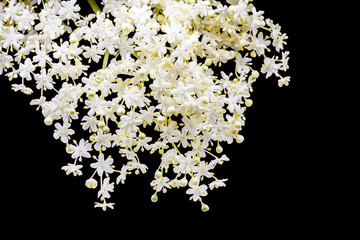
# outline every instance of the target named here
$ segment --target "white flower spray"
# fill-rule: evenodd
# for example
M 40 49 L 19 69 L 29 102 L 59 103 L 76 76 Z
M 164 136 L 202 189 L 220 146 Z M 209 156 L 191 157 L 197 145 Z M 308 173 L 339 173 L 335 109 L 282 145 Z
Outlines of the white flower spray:
M 253 83 L 263 74 L 267 77 L 276 76 L 279 87 L 290 84 L 290 77 L 279 74 L 288 70 L 289 52 L 283 50 L 287 37 L 273 21 L 264 18 L 263 11 L 258 11 L 250 0 L 229 0 L 221 2 L 214 0 L 104 0 L 99 6 L 95 0 L 87 0 L 94 12 L 84 16 L 78 14 L 81 9 L 76 0 L 65 1 L 55 0 L 2 0 L 0 6 L 0 73 L 16 83 L 11 84 L 13 90 L 35 95 L 30 105 L 36 105 L 43 115 L 45 125 L 54 126 L 54 137 L 64 143 L 66 151 L 73 160 L 62 168 L 66 173 L 76 176 L 86 176 L 85 185 L 98 191 L 99 202 L 94 205 L 103 209 L 114 208 L 114 203 L 107 202 L 116 185 L 125 182 L 129 174 L 147 173 L 147 164 L 138 157 L 139 150 L 160 153 L 159 165 L 150 184 L 154 191 L 151 200 L 156 203 L 159 194 L 175 188 L 184 188 L 191 200 L 200 202 L 202 211 L 210 210 L 203 200 L 212 189 L 226 186 L 227 179 L 218 179 L 213 172 L 215 167 L 230 159 L 223 153 L 222 144 L 241 143 L 244 139 L 240 132 L 245 122 L 244 111 L 254 103 L 250 98 Z M 93 171 L 88 174 L 82 172 L 83 164 L 88 164 Z M 263 65 L 256 68 L 252 61 L 257 58 L 262 59 Z M 109 152 L 113 148 L 120 154 L 112 157 Z M 97 62 L 101 66 L 97 70 L 93 67 Z

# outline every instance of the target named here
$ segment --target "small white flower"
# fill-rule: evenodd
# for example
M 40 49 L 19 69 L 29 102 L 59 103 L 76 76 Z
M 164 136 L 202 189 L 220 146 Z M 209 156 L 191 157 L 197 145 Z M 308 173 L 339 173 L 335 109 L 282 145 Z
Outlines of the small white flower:
M 114 171 L 112 167 L 111 166 L 113 163 L 113 159 L 110 157 L 108 157 L 105 161 L 104 156 L 104 154 L 100 154 L 97 159 L 97 162 L 95 163 L 90 164 L 91 167 L 96 169 L 97 172 L 99 176 L 102 176 L 104 172 L 107 173 L 111 173 Z
M 110 193 L 108 192 L 113 192 L 114 186 L 111 182 L 110 184 L 110 178 L 105 178 L 102 184 L 102 186 L 100 190 L 98 192 L 98 197 L 106 198 L 110 198 Z
M 19 69 L 19 73 L 20 77 L 24 78 L 28 80 L 31 80 L 32 78 L 31 74 L 32 74 L 36 67 L 32 64 L 32 62 L 30 58 L 27 58 L 24 63 L 20 63 Z
M 140 115 L 141 114 L 134 112 L 130 112 L 132 113 L 128 113 L 128 115 L 125 115 L 121 116 L 120 128 L 131 132 L 136 132 L 136 127 L 142 123 L 142 120 L 138 118 Z
M 55 139 L 60 139 L 64 143 L 68 143 L 69 139 L 68 140 L 69 135 L 71 135 L 75 133 L 75 131 L 71 129 L 70 128 L 71 124 L 67 122 L 64 122 L 62 126 L 60 123 L 56 123 L 55 125 L 56 129 L 53 135 Z
M 71 157 L 75 159 L 80 157 L 80 158 L 84 157 L 85 158 L 90 158 L 91 156 L 89 152 L 90 148 L 91 150 L 91 145 L 90 143 L 86 143 L 84 139 L 81 139 L 78 145 L 76 142 L 75 145 L 72 145 L 71 143 L 70 148 L 71 148 L 73 152 L 71 156 Z
M 266 57 L 264 60 L 264 63 L 261 69 L 261 72 L 266 74 L 266 77 L 270 77 L 273 74 L 277 75 L 279 68 L 280 70 L 281 65 L 280 63 L 276 63 L 276 61 L 274 57 L 270 58 Z
M 168 182 L 170 181 L 170 179 L 166 177 L 161 177 L 158 179 L 156 179 L 152 181 L 150 185 L 158 192 L 160 192 L 164 187 L 167 188 L 171 188 Z
M 290 77 L 288 76 L 289 77 L 285 77 L 278 80 L 278 83 L 279 87 L 282 87 L 283 85 L 288 86 L 290 81 Z
M 200 166 L 195 166 L 194 168 L 194 172 L 198 173 L 198 175 L 196 176 L 200 177 L 204 176 L 208 178 L 212 177 L 212 174 L 208 171 L 212 170 L 213 166 L 210 165 L 205 163 L 204 161 L 201 161 L 199 165 Z
M 192 195 L 191 198 L 193 201 L 197 201 L 202 197 L 207 196 L 207 191 L 206 191 L 208 187 L 207 186 L 203 184 L 199 186 L 198 185 L 194 185 L 192 184 L 188 190 L 186 192 L 187 194 L 191 194 Z
M 209 184 L 209 187 L 211 190 L 215 188 L 213 187 L 217 188 L 220 187 L 224 187 L 226 186 L 225 181 L 229 180 L 227 179 L 217 179 L 215 180 Z
M 106 211 L 107 208 L 114 209 L 114 207 L 115 203 L 107 203 L 103 202 L 105 203 L 100 203 L 96 202 L 94 207 L 96 208 L 99 207 L 103 209 L 103 211 Z
M 82 175 L 82 171 L 80 170 L 83 166 L 84 165 L 80 165 L 68 164 L 67 166 L 63 166 L 61 169 L 65 171 L 68 176 L 71 172 L 74 176 L 80 176 Z

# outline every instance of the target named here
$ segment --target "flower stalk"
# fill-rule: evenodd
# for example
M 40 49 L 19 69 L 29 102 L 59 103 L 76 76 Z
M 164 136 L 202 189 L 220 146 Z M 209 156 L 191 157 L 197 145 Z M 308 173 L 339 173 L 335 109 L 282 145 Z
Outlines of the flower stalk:
M 101 10 L 95 0 L 88 0 L 88 4 L 89 3 L 91 7 L 95 14 L 96 13 L 101 11 Z

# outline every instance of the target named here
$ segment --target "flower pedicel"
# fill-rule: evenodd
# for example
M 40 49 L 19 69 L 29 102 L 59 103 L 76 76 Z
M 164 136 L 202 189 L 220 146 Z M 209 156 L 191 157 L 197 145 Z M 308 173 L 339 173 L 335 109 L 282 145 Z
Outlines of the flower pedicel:
M 109 200 L 115 186 L 126 181 L 129 174 L 147 173 L 147 163 L 138 157 L 139 150 L 158 154 L 159 165 L 150 184 L 154 192 L 150 199 L 156 203 L 159 194 L 175 188 L 183 188 L 191 201 L 200 202 L 202 211 L 210 210 L 203 200 L 212 189 L 226 186 L 227 179 L 218 179 L 214 174 L 214 168 L 229 159 L 223 152 L 222 144 L 241 143 L 245 139 L 240 133 L 245 122 L 244 111 L 253 104 L 250 98 L 253 82 L 262 75 L 277 78 L 279 86 L 288 85 L 291 77 L 282 74 L 288 70 L 289 52 L 283 49 L 287 36 L 282 33 L 279 25 L 263 17 L 263 11 L 258 11 L 250 0 L 229 0 L 220 2 L 213 0 L 105 0 L 100 6 L 93 0 L 87 0 L 94 12 L 85 16 L 78 14 L 81 9 L 76 0 L 65 1 L 55 0 L 23 0 L 0 1 L 0 75 L 5 75 L 12 83 L 12 89 L 34 96 L 31 102 L 43 114 L 45 125 L 54 126 L 54 138 L 63 142 L 70 161 L 62 169 L 68 174 L 85 177 L 85 185 L 97 191 L 98 202 L 94 205 L 104 210 L 115 207 Z M 252 61 L 257 58 L 264 63 L 256 68 Z M 91 173 L 83 173 L 83 163 L 90 167 Z M 115 156 L 110 155 L 114 148 L 119 154 Z M 97 70 L 92 67 L 97 62 L 100 66 Z

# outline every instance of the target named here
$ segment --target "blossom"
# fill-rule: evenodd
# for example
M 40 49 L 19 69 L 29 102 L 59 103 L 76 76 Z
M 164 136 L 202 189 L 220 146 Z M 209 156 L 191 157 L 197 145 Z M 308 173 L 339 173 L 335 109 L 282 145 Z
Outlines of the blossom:
M 95 202 L 95 208 L 113 209 L 115 204 L 107 202 L 115 188 L 114 184 L 125 183 L 128 174 L 146 174 L 149 168 L 139 152 L 147 151 L 161 160 L 150 185 L 155 191 L 150 199 L 155 202 L 169 190 L 186 187 L 191 200 L 200 202 L 203 212 L 210 209 L 202 200 L 208 194 L 207 190 L 226 186 L 225 180 L 216 178 L 216 168 L 229 160 L 224 151 L 224 144 L 243 143 L 244 137 L 241 132 L 245 124 L 245 112 L 252 104 L 253 83 L 264 76 L 276 78 L 279 87 L 290 85 L 290 76 L 281 74 L 289 69 L 289 53 L 286 49 L 288 35 L 282 32 L 280 25 L 265 17 L 264 11 L 256 9 L 251 0 L 234 1 L 201 0 L 161 0 L 103 1 L 99 7 L 95 0 L 87 0 L 95 13 L 85 12 L 77 0 L 20 1 L 10 0 L 0 3 L 0 74 L 12 81 L 11 88 L 16 91 L 31 95 L 31 104 L 43 115 L 45 124 L 54 130 L 53 137 L 64 143 L 66 152 L 73 161 L 62 167 L 66 174 L 87 175 L 82 164 L 89 164 L 93 172 L 85 178 L 85 186 L 98 191 L 97 195 L 101 202 Z M 109 152 L 119 155 L 113 158 Z
M 261 69 L 262 72 L 265 73 L 266 73 L 266 77 L 268 77 L 272 75 L 273 74 L 277 74 L 279 69 L 280 69 L 281 65 L 282 64 L 276 63 L 276 59 L 275 61 L 274 57 L 270 58 L 266 57 L 264 60 L 264 63 Z
M 21 41 L 24 37 L 24 35 L 20 33 L 15 30 L 14 26 L 10 26 L 6 31 L 2 32 L 2 39 L 4 39 L 2 43 L 2 46 L 4 49 L 11 48 L 19 49 L 20 47 Z
M 112 192 L 114 188 L 114 185 L 110 183 L 110 178 L 105 178 L 102 184 L 102 186 L 100 190 L 98 192 L 98 197 L 106 198 L 110 198 L 110 196 L 109 192 Z
M 63 166 L 61 169 L 65 171 L 68 176 L 71 172 L 74 176 L 80 176 L 82 175 L 82 171 L 80 170 L 83 166 L 84 165 L 80 165 L 68 164 L 67 166 Z
M 96 160 L 98 161 L 95 163 L 90 164 L 91 167 L 96 169 L 97 172 L 99 176 L 102 176 L 104 172 L 107 173 L 111 173 L 114 171 L 112 167 L 111 168 L 111 164 L 113 164 L 113 159 L 110 157 L 108 157 L 105 161 L 104 156 L 104 154 L 100 154 Z
M 24 63 L 20 63 L 18 71 L 19 71 L 19 73 L 20 77 L 24 78 L 28 80 L 30 80 L 32 79 L 31 74 L 35 69 L 35 67 L 32 63 L 31 59 L 29 58 L 27 58 Z
M 199 165 L 199 166 L 194 167 L 194 172 L 198 173 L 198 177 L 206 176 L 208 178 L 212 177 L 212 174 L 209 172 L 212 168 L 212 166 L 208 164 L 205 164 L 205 162 L 201 162 Z
M 96 202 L 94 207 L 96 208 L 99 207 L 103 209 L 103 211 L 106 211 L 107 208 L 114 209 L 114 207 L 115 203 L 108 203 L 104 202 L 100 203 Z
M 138 118 L 140 115 L 140 114 L 135 112 L 131 112 L 126 115 L 121 116 L 120 128 L 131 132 L 135 132 L 136 130 L 136 126 L 140 125 L 142 122 L 143 121 Z
M 152 181 L 151 184 L 152 188 L 153 186 L 154 188 L 157 192 L 159 192 L 164 188 L 171 188 L 168 183 L 170 179 L 167 177 L 161 177 L 157 179 Z
M 71 129 L 70 128 L 71 124 L 67 122 L 64 122 L 62 126 L 60 123 L 56 123 L 55 125 L 56 129 L 53 135 L 55 139 L 59 139 L 64 143 L 68 143 L 69 137 L 69 135 L 71 135 L 75 133 L 75 131 Z
M 227 184 L 223 183 L 229 179 L 215 179 L 214 181 L 209 184 L 209 187 L 211 190 L 215 188 L 214 187 L 216 188 L 221 187 L 225 187 L 226 185 Z
M 203 184 L 199 186 L 197 185 L 190 185 L 190 187 L 186 192 L 187 194 L 191 194 L 192 195 L 191 198 L 193 201 L 197 201 L 208 194 L 206 190 L 207 190 L 208 187 L 205 185 Z
M 91 145 L 90 143 L 86 143 L 84 139 L 81 139 L 79 143 L 74 145 L 71 144 L 70 147 L 71 148 L 73 152 L 71 156 L 71 157 L 75 159 L 80 157 L 80 158 L 84 157 L 86 158 L 90 158 L 91 156 L 89 152 L 90 148 L 91 150 Z

